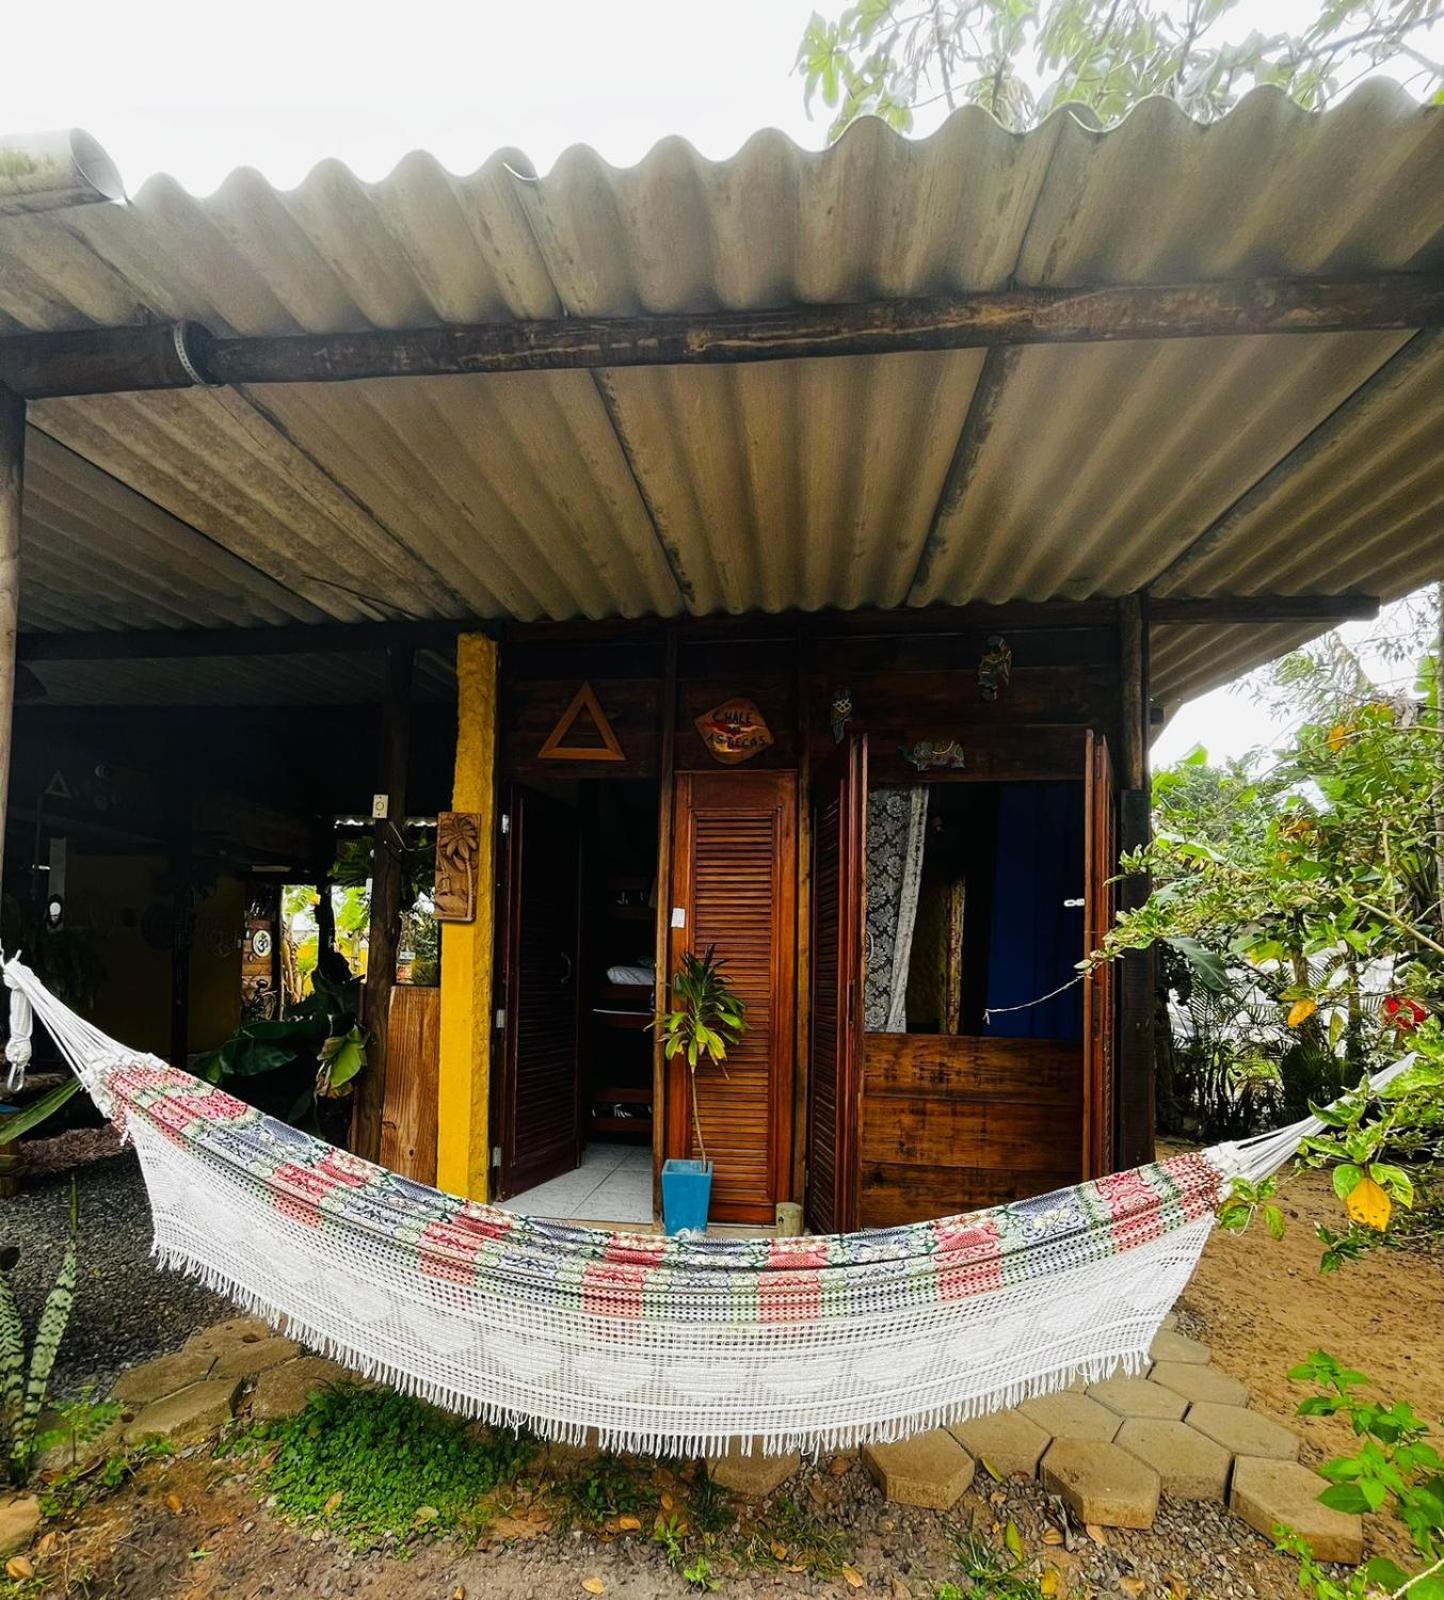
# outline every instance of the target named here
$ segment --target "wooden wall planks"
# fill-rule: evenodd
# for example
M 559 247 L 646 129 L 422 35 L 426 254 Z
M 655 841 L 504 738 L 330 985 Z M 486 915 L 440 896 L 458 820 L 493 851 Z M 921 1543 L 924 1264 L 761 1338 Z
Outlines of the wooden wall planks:
M 945 1215 L 1039 1193 L 1077 1181 L 1080 1173 L 1083 1062 L 1081 1045 L 1072 1042 L 870 1033 L 865 1038 L 860 1149 L 861 1226 L 885 1226 Z

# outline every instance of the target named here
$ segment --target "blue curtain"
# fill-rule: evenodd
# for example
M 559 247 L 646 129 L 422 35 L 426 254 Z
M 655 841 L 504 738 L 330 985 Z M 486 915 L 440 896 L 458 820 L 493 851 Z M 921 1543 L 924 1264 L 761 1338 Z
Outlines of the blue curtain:
M 1054 989 L 1076 976 L 1075 966 L 1084 953 L 1084 912 L 1082 906 L 1064 907 L 1065 900 L 1081 900 L 1085 889 L 1084 798 L 1081 783 L 1006 784 L 1001 790 L 988 974 L 988 1008 L 1020 1005 Z M 1082 1037 L 1082 987 L 1076 985 L 1051 1001 L 1022 1010 L 993 1015 L 983 1032 L 1000 1037 L 1067 1039 Z

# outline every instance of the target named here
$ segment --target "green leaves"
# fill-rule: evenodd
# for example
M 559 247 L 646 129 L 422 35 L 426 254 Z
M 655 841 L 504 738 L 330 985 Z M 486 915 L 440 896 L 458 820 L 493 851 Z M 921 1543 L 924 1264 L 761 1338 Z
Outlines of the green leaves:
M 1412 1406 L 1402 1402 L 1390 1406 L 1359 1393 L 1370 1384 L 1366 1374 L 1345 1366 L 1327 1352 L 1314 1351 L 1307 1361 L 1289 1371 L 1291 1381 L 1314 1384 L 1318 1392 L 1301 1402 L 1298 1414 L 1317 1417 L 1344 1416 L 1360 1442 L 1356 1451 L 1327 1460 L 1318 1470 L 1330 1485 L 1318 1496 L 1322 1504 L 1347 1514 L 1392 1514 L 1403 1524 L 1427 1567 L 1444 1556 L 1444 1462 Z M 1372 1561 L 1364 1571 L 1369 1592 L 1395 1593 L 1407 1588 L 1411 1596 L 1425 1591 L 1432 1578 L 1415 1581 L 1393 1561 Z M 1325 1590 L 1310 1581 L 1311 1567 L 1304 1565 L 1300 1580 L 1323 1596 Z M 1366 1180 L 1360 1173 L 1354 1187 Z
M 36 1425 L 46 1399 L 54 1363 L 69 1322 L 78 1274 L 78 1198 L 72 1181 L 70 1204 L 70 1230 L 57 1275 L 41 1310 L 27 1364 L 25 1332 L 8 1274 L 0 1275 L 0 1440 L 9 1459 L 11 1477 L 16 1482 L 24 1482 L 35 1447 Z
M 1143 2 L 1122 6 L 1103 0 L 935 0 L 919 5 L 899 0 L 855 0 L 830 19 L 814 11 L 803 33 L 795 65 L 809 114 L 817 95 L 834 115 L 829 131 L 832 140 L 861 115 L 877 115 L 901 131 L 911 127 L 914 110 L 974 103 L 988 110 L 1007 128 L 1021 131 L 1064 104 L 1088 107 L 1103 121 L 1115 121 L 1146 96 L 1167 96 L 1201 121 L 1221 116 L 1255 84 L 1273 84 L 1309 110 L 1322 108 L 1366 67 L 1394 60 L 1412 41 L 1423 45 L 1432 14 L 1421 3 L 1381 8 L 1361 25 L 1357 6 L 1318 0 L 1312 17 L 1298 34 L 1252 29 L 1228 39 L 1217 25 L 1234 7 L 1234 0 L 1207 0 L 1185 7 Z M 1422 96 L 1444 91 L 1444 78 L 1429 51 L 1412 52 L 1413 90 Z
M 746 1003 L 729 988 L 723 976 L 725 961 L 717 957 L 715 946 L 710 946 L 703 957 L 687 951 L 671 984 L 675 1007 L 661 1019 L 665 1058 L 672 1059 L 683 1053 L 693 1075 L 704 1057 L 721 1067 L 729 1046 L 736 1043 L 746 1031 Z M 695 1089 L 691 1096 L 696 1144 L 702 1159 L 706 1157 Z
M 0 1121 L 0 1146 L 12 1142 L 42 1123 L 67 1103 L 80 1089 L 79 1079 L 70 1078 L 63 1082 L 20 1111 Z
M 320 1050 L 316 1089 L 317 1095 L 326 1098 L 337 1098 L 365 1066 L 367 1034 L 356 1024 L 343 1035 L 333 1035 L 326 1038 Z

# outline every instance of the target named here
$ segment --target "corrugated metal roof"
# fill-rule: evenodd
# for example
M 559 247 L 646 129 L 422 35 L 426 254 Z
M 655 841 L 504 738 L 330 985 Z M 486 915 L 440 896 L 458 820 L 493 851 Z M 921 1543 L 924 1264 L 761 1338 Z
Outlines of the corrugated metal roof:
M 57 472 L 77 455 L 145 498 L 123 521 L 72 505 L 69 533 L 97 572 L 125 569 L 127 590 L 88 583 L 47 535 L 59 486 L 48 469 L 29 487 L 24 624 L 33 627 L 256 623 L 295 617 L 631 615 L 1155 593 L 1404 592 L 1444 571 L 1444 347 L 1396 334 L 1346 334 L 1057 347 L 768 364 L 264 387 L 34 402 L 33 426 L 56 443 Z M 513 151 L 460 178 L 419 154 L 373 185 L 328 162 L 289 192 L 242 171 L 205 199 L 157 177 L 129 205 L 0 219 L 0 330 L 70 328 L 192 316 L 219 333 L 320 332 L 541 316 L 746 308 L 999 288 L 1444 269 L 1444 113 L 1376 83 L 1319 117 L 1264 89 L 1206 127 L 1155 100 L 1103 133 L 1060 111 L 1032 133 L 1013 135 L 973 108 L 917 143 L 863 121 L 823 154 L 765 132 L 721 164 L 669 140 L 627 171 L 576 148 L 541 178 Z M 1157 629 L 1157 691 L 1172 700 L 1225 679 L 1301 629 Z M 172 582 L 145 596 L 175 518 L 195 531 L 168 558 Z M 966 430 L 961 479 L 942 505 L 950 465 Z M 1275 466 L 1302 445 L 1306 462 L 1282 477 Z

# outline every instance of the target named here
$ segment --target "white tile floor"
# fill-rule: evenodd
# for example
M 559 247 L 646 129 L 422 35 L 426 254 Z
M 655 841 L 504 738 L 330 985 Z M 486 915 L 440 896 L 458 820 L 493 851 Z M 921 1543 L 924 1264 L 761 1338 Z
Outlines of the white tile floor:
M 539 1217 L 615 1223 L 652 1223 L 652 1153 L 649 1146 L 597 1142 L 586 1146 L 580 1167 L 504 1201 L 504 1208 Z

